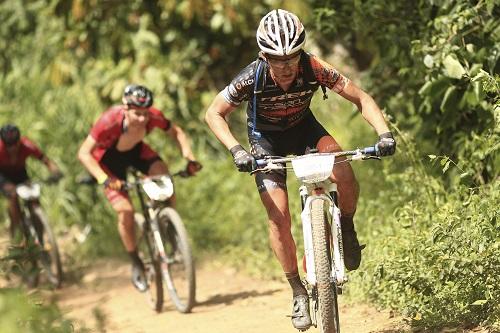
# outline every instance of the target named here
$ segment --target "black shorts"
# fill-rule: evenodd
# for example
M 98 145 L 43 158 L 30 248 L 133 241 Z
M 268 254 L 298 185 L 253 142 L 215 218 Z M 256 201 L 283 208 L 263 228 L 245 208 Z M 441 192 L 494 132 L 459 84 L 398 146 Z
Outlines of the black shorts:
M 131 149 L 127 151 L 118 151 L 115 145 L 107 150 L 99 162 L 101 166 L 107 173 L 111 173 L 115 177 L 122 180 L 126 180 L 127 171 L 129 168 L 133 168 L 147 175 L 150 168 L 153 163 L 161 159 L 149 146 L 142 142 L 140 142 Z
M 261 138 L 252 137 L 250 128 L 249 130 L 249 141 L 251 146 L 257 144 L 261 146 L 267 153 L 267 155 L 281 156 L 294 155 L 301 155 L 305 153 L 307 149 L 311 149 L 316 148 L 317 144 L 322 137 L 330 135 L 319 122 L 315 118 L 312 112 L 299 123 L 293 127 L 283 131 L 279 131 L 261 132 Z M 255 178 L 257 187 L 260 193 L 276 187 L 286 189 L 286 172 L 257 173 Z
M 23 183 L 29 180 L 28 173 L 27 175 L 27 171 L 25 168 L 17 170 L 14 172 L 0 172 L 0 193 L 5 194 L 3 190 L 3 185 L 6 183 L 13 183 L 16 185 Z

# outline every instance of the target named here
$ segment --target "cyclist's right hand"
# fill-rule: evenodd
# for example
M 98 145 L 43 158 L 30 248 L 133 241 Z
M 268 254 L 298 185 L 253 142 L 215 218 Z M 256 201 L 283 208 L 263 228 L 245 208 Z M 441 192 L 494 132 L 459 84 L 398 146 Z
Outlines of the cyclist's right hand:
M 379 136 L 379 140 L 376 145 L 376 149 L 378 150 L 378 155 L 381 156 L 389 156 L 394 154 L 396 149 L 396 141 L 395 141 L 392 133 L 391 132 L 388 132 L 384 133 Z
M 256 164 L 255 159 L 252 155 L 247 152 L 241 145 L 238 145 L 231 148 L 230 151 L 233 157 L 233 160 L 236 166 L 240 172 L 251 172 Z
M 4 192 L 7 197 L 11 198 L 15 195 L 16 191 L 16 185 L 10 182 L 5 182 L 2 187 L 2 191 Z
M 123 183 L 120 179 L 109 177 L 103 182 L 104 187 L 109 189 L 119 191 L 123 189 Z

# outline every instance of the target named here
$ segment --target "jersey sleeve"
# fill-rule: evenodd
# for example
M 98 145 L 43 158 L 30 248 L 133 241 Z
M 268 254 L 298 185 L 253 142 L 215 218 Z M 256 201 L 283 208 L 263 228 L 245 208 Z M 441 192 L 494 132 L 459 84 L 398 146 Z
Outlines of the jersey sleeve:
M 229 85 L 225 87 L 221 93 L 225 100 L 230 104 L 234 106 L 238 106 L 242 101 L 247 101 L 253 92 L 255 72 L 255 66 L 256 62 L 254 61 L 246 67 L 233 79 Z
M 37 145 L 27 138 L 23 137 L 21 140 L 21 143 L 24 147 L 27 153 L 27 156 L 32 156 L 37 159 L 41 160 L 44 156 L 44 154 L 40 148 Z
M 148 124 L 148 131 L 150 131 L 154 128 L 158 128 L 167 131 L 170 129 L 172 124 L 170 120 L 166 118 L 160 110 L 151 107 L 149 110 L 150 114 L 150 118 Z
M 336 92 L 337 93 L 341 93 L 349 81 L 349 79 L 343 75 L 338 72 L 333 66 L 326 62 L 313 55 L 311 55 L 310 59 L 313 72 L 319 84 L 323 85 Z
M 96 141 L 97 145 L 102 146 L 106 146 L 118 138 L 120 134 L 121 122 L 123 117 L 120 116 L 120 110 L 117 108 L 112 108 L 104 113 L 100 117 L 93 126 L 90 131 L 90 136 Z

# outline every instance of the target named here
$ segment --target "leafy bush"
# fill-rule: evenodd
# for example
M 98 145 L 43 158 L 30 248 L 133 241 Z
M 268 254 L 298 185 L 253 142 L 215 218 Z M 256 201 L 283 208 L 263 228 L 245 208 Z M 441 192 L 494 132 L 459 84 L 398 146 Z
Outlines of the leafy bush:
M 480 324 L 497 325 L 500 317 L 500 245 L 499 210 L 495 209 L 500 201 L 499 181 L 495 181 L 488 185 L 471 189 L 461 185 L 451 189 L 446 189 L 443 182 L 427 173 L 429 165 L 410 165 L 403 173 L 396 173 L 387 167 L 384 174 L 392 185 L 378 194 L 382 197 L 391 197 L 391 207 L 382 207 L 376 199 L 361 203 L 362 215 L 371 224 L 363 229 L 363 238 L 368 239 L 364 272 L 357 272 L 355 281 L 359 282 L 370 299 L 384 306 L 399 310 L 410 320 L 413 326 L 428 329 L 449 325 L 475 326 Z M 394 192 L 395 187 L 402 191 Z
M 53 333 L 68 333 L 89 332 L 85 329 L 80 329 L 76 330 L 70 320 L 64 318 L 61 313 L 55 305 L 45 305 L 32 296 L 27 296 L 19 290 L 13 289 L 0 289 L 0 316 L 2 319 L 0 322 L 0 332 L 44 333 L 48 332 Z

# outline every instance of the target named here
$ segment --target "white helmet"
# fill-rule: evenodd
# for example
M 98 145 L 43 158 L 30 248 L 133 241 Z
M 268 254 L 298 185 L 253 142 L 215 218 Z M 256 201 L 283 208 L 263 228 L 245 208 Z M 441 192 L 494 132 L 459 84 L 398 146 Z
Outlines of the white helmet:
M 305 42 L 306 35 L 304 27 L 296 15 L 287 11 L 281 9 L 277 9 L 270 12 L 261 19 L 256 35 L 258 45 L 263 52 L 268 54 L 281 56 L 285 55 L 289 55 L 301 50 Z

